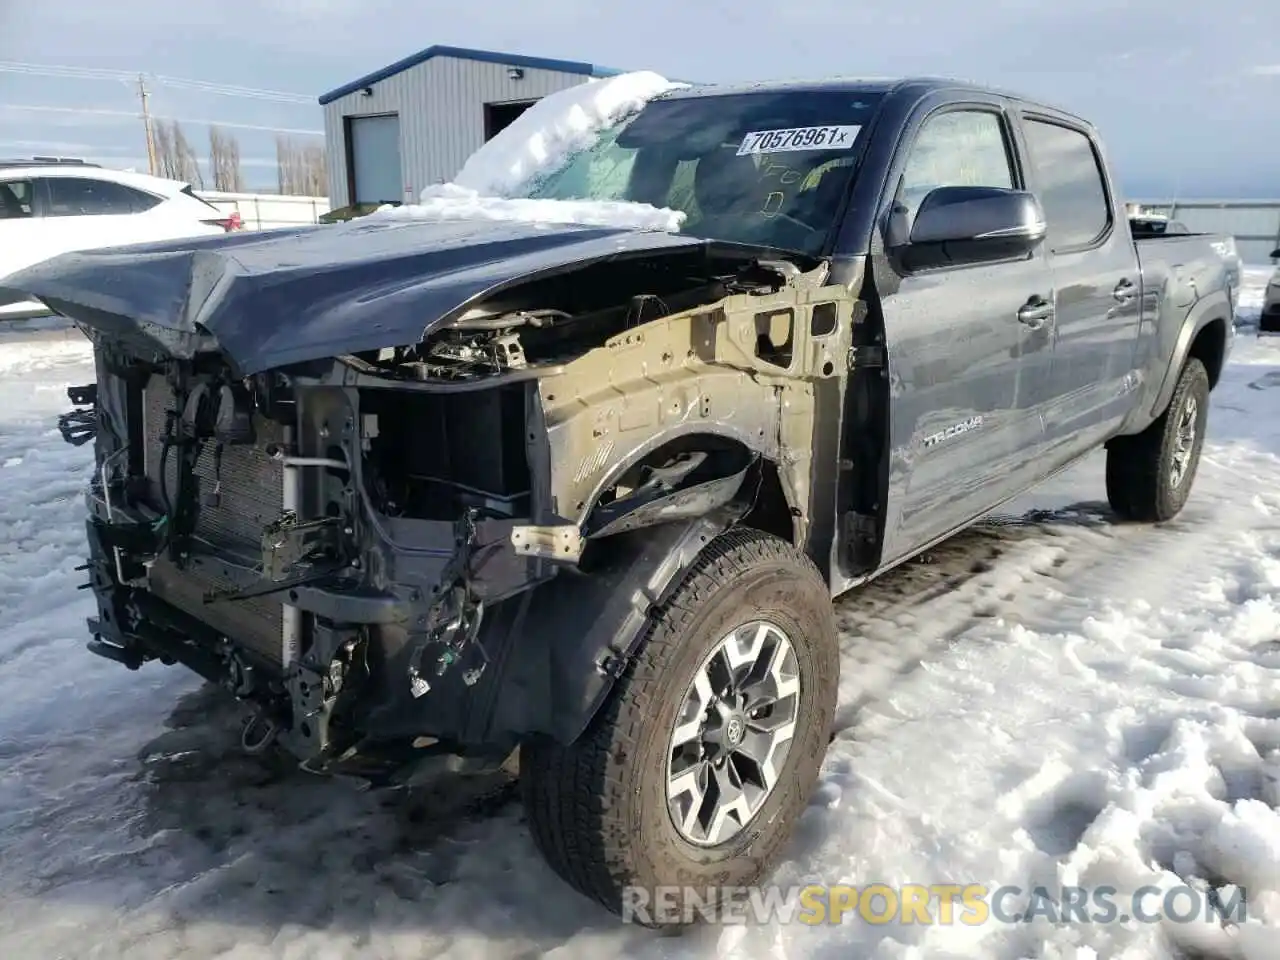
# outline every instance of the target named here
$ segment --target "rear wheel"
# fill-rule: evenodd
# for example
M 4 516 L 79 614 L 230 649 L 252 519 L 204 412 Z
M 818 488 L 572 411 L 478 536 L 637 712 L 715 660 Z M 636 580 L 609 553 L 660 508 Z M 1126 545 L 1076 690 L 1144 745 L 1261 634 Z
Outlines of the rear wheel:
M 1199 359 L 1191 358 L 1184 366 L 1167 410 L 1141 433 L 1113 439 L 1107 446 L 1106 480 L 1108 499 L 1113 510 L 1125 519 L 1154 522 L 1171 519 L 1182 510 L 1191 491 L 1202 448 L 1209 404 L 1209 384 L 1207 372 Z
M 684 900 L 689 893 L 704 899 L 710 889 L 754 885 L 770 872 L 812 790 L 827 746 L 836 700 L 839 663 L 835 621 L 828 588 L 811 563 L 780 538 L 746 529 L 728 532 L 709 543 L 668 601 L 652 615 L 641 649 L 617 685 L 612 698 L 579 740 L 567 747 L 542 738 L 522 748 L 522 791 L 530 826 L 540 850 L 559 875 L 584 894 L 634 922 L 665 926 L 703 919 Z

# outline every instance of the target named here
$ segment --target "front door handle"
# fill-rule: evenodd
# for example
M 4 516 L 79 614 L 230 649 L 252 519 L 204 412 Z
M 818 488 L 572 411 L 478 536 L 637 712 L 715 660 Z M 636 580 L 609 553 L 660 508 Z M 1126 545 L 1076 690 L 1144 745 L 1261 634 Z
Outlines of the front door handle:
M 1054 307 L 1051 301 L 1037 295 L 1028 300 L 1018 311 L 1017 320 L 1035 331 L 1039 329 L 1054 315 Z
M 1113 298 L 1118 302 L 1123 303 L 1127 303 L 1134 299 L 1137 293 L 1136 285 L 1127 278 L 1122 278 L 1113 290 Z

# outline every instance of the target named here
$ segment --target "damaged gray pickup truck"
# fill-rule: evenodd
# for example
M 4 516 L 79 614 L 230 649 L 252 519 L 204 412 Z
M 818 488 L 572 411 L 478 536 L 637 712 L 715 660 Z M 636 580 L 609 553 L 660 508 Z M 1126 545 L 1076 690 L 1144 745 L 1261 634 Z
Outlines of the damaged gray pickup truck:
M 655 99 L 525 189 L 529 198 L 649 203 L 688 214 L 679 232 L 474 220 L 435 222 L 376 217 L 340 224 L 65 255 L 13 277 L 7 285 L 73 320 L 95 343 L 96 383 L 75 390 L 62 426 L 69 442 L 95 442 L 97 467 L 87 498 L 88 572 L 98 605 L 89 649 L 126 665 L 181 662 L 255 705 L 245 745 L 279 744 L 311 771 L 395 784 L 494 768 L 519 749 L 523 798 L 537 846 L 567 883 L 619 913 L 628 889 L 753 885 L 771 872 L 815 784 L 833 726 L 842 663 L 832 599 L 949 536 L 1005 501 L 1105 444 L 1107 497 L 1119 518 L 1160 522 L 1180 512 L 1194 480 L 1212 389 L 1230 350 L 1236 277 L 1209 237 L 1187 233 L 1134 241 L 1094 128 L 1074 116 L 1006 94 L 937 80 L 681 89 Z

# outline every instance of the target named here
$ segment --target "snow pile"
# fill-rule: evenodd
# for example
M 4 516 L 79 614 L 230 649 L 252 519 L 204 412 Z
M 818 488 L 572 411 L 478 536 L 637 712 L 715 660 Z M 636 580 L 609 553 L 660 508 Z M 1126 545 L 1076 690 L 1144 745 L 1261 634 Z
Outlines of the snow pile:
M 486 196 L 509 196 L 536 176 L 560 167 L 570 156 L 591 146 L 602 131 L 642 108 L 647 102 L 664 93 L 687 85 L 673 82 L 653 72 L 639 71 L 578 85 L 550 95 L 537 102 L 506 128 L 472 154 L 454 179 L 455 184 Z M 422 194 L 425 200 L 431 188 Z
M 622 120 L 659 94 L 688 85 L 672 82 L 653 72 L 639 71 L 577 85 L 542 98 L 469 158 L 452 182 L 424 188 L 418 204 L 381 208 L 370 216 L 396 220 L 491 220 L 584 225 L 658 231 L 677 231 L 686 216 L 683 212 L 636 203 L 581 200 L 531 200 L 511 196 L 538 175 L 560 168 L 572 155 L 590 147 L 604 130 Z
M 640 203 L 603 201 L 509 198 L 482 195 L 476 191 L 452 183 L 426 188 L 419 204 L 382 208 L 370 215 L 389 220 L 424 220 L 429 221 L 480 220 L 612 227 L 623 229 L 675 232 L 686 217 L 682 212 Z

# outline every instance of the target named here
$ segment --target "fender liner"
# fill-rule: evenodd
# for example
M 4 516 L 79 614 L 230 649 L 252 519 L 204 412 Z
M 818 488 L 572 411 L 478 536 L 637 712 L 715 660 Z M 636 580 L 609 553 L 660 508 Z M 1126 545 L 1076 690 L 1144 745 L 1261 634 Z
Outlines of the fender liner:
M 726 443 L 740 447 L 753 457 L 777 461 L 779 452 L 775 438 L 773 442 L 760 442 L 761 431 L 766 437 L 777 438 L 776 418 L 769 419 L 775 405 L 771 400 L 770 405 L 762 404 L 740 412 L 739 417 L 745 423 L 682 423 L 656 434 L 630 450 L 606 469 L 596 481 L 584 499 L 584 506 L 576 512 L 576 522 L 585 527 L 604 493 L 619 482 L 630 470 L 650 456 L 666 447 L 705 438 L 713 443 Z
M 734 525 L 748 510 L 750 505 L 736 501 L 698 518 L 662 524 L 608 538 L 608 563 L 585 575 L 568 571 L 522 596 L 512 629 L 515 638 L 494 703 L 485 739 L 495 743 L 530 734 L 546 734 L 562 744 L 570 744 L 584 732 L 637 652 L 650 625 L 652 608 L 669 598 L 698 554 L 712 539 Z

